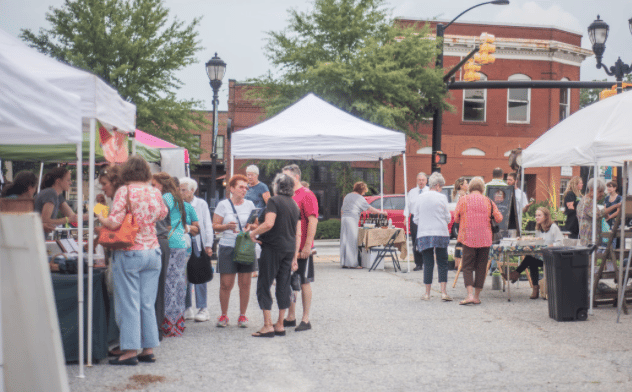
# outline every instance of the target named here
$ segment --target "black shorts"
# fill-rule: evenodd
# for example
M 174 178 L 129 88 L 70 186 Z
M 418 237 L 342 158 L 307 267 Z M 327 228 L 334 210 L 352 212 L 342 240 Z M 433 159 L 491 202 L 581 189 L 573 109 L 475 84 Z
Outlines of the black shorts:
M 255 270 L 255 264 L 246 265 L 234 262 L 232 259 L 233 257 L 234 247 L 220 245 L 219 250 L 217 266 L 217 272 L 221 274 L 251 273 Z
M 313 256 L 311 255 L 306 259 L 298 259 L 298 268 L 297 272 L 301 277 L 301 285 L 306 284 L 314 282 L 314 269 Z

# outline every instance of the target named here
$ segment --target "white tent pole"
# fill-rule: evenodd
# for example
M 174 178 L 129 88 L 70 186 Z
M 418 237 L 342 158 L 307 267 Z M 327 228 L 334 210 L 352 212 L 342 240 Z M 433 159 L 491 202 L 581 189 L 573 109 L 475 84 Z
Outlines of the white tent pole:
M 39 193 L 41 189 L 41 185 L 43 173 L 44 162 L 42 161 L 41 160 L 40 165 L 39 179 L 38 184 L 38 193 Z
M 384 194 L 383 187 L 383 158 L 381 158 L 379 159 L 380 163 L 380 198 L 381 210 L 384 210 L 383 199 Z
M 84 292 L 83 277 L 84 279 L 83 249 L 82 242 L 79 242 L 78 259 L 78 273 L 77 277 L 78 281 L 78 331 L 79 355 L 78 359 L 79 365 L 79 371 L 78 378 L 85 378 L 84 369 Z M 81 204 L 83 196 L 82 181 L 83 183 L 82 172 L 82 144 L 81 142 L 77 144 L 77 199 L 79 204 Z M 83 220 L 78 218 L 78 233 L 83 233 Z
M 87 338 L 88 342 L 87 351 L 87 366 L 92 367 L 92 350 L 93 346 L 92 342 L 93 310 L 93 273 L 94 245 L 93 241 L 94 235 L 94 220 L 91 215 L 94 209 L 95 193 L 94 175 L 95 171 L 95 159 L 96 119 L 92 118 L 90 121 L 89 143 L 90 147 L 89 152 L 89 174 L 88 183 L 89 187 L 88 214 L 89 217 L 88 222 L 88 291 Z M 83 248 L 83 232 L 80 232 L 79 239 L 79 246 Z M 83 211 L 81 202 L 78 213 L 79 219 L 82 219 Z
M 619 294 L 619 299 L 617 303 L 617 322 L 619 324 L 623 301 L 625 300 L 625 283 L 627 280 L 629 268 L 629 260 L 627 264 L 625 280 L 623 280 L 623 266 L 624 258 L 625 236 L 626 198 L 627 200 L 627 184 L 628 180 L 627 175 L 628 162 L 624 160 L 622 171 L 622 203 L 620 211 L 620 222 L 619 259 L 619 278 L 618 282 Z
M 0 321 L 0 392 L 4 392 L 5 391 L 4 370 L 4 363 L 3 348 L 4 350 L 3 341 L 2 324 Z M 0 285 L 0 319 L 2 316 L 2 309 L 1 305 L 2 301 L 2 288 Z M 1 275 L 0 277 L 0 283 L 1 281 Z M 1 259 L 0 262 L 2 261 Z
M 524 166 L 521 165 L 520 168 L 521 173 L 520 174 L 520 179 L 521 197 L 527 197 L 526 193 L 524 192 L 525 182 L 524 170 Z M 521 205 L 520 205 L 518 209 L 518 232 L 521 237 L 522 235 L 522 214 L 523 214 L 522 210 Z M 525 203 L 525 202 L 528 203 L 528 200 L 524 201 L 523 200 L 521 204 Z
M 597 182 L 598 174 L 598 162 L 595 162 L 593 173 L 593 208 L 592 231 L 592 244 L 595 245 L 597 244 L 596 236 L 597 208 L 597 190 L 598 180 Z M 590 279 L 590 295 L 589 314 L 593 316 L 594 287 L 594 275 L 595 257 L 595 252 L 592 252 L 591 256 Z
M 230 165 L 230 176 L 232 177 L 234 174 L 234 155 L 231 154 Z
M 410 229 L 409 226 L 409 222 L 410 210 L 408 214 L 404 216 L 405 220 L 406 228 L 406 235 L 407 257 L 407 267 L 409 273 L 410 271 L 410 255 L 411 251 L 409 241 L 409 233 Z M 408 206 L 407 188 L 408 190 L 407 183 L 407 176 L 406 159 L 406 155 L 404 150 L 403 153 L 403 163 L 404 183 L 404 187 L 405 205 Z
M 135 132 L 136 131 L 132 132 L 128 135 L 132 138 L 132 155 L 134 155 L 136 154 L 136 150 L 137 144 L 135 136 Z

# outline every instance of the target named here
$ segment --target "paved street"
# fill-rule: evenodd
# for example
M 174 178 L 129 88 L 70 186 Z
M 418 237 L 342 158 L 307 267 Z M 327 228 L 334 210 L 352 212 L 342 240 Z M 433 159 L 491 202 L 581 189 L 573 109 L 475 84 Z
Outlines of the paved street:
M 158 362 L 131 367 L 115 367 L 103 363 L 86 370 L 87 379 L 76 379 L 77 365 L 68 366 L 72 391 L 117 391 L 132 390 L 155 391 L 372 391 L 448 390 L 584 391 L 630 391 L 632 387 L 632 316 L 623 316 L 621 324 L 616 324 L 616 308 L 601 307 L 585 322 L 557 322 L 549 318 L 547 301 L 529 300 L 530 290 L 526 281 L 512 287 L 513 302 L 507 302 L 506 293 L 491 290 L 491 279 L 487 281 L 480 306 L 459 306 L 457 301 L 464 298 L 465 291 L 461 277 L 455 289 L 450 288 L 455 272 L 449 272 L 449 292 L 456 301 L 448 303 L 441 302 L 437 283 L 433 288 L 433 296 L 429 302 L 422 301 L 422 272 L 395 273 L 388 262 L 386 271 L 349 270 L 340 268 L 336 257 L 319 255 L 316 267 L 316 282 L 313 286 L 312 330 L 298 333 L 288 329 L 288 336 L 263 339 L 249 336 L 263 324 L 253 286 L 248 314 L 252 325 L 246 329 L 236 328 L 238 292 L 234 288 L 229 314 L 231 325 L 225 329 L 216 328 L 213 321 L 204 323 L 189 322 L 184 337 L 166 339 L 156 351 Z M 219 314 L 218 281 L 216 277 L 209 285 L 209 306 L 214 321 Z

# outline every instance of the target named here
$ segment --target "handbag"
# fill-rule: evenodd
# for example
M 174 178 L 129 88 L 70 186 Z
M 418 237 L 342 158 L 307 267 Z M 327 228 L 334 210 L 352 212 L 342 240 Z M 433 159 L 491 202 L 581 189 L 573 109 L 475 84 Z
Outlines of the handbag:
M 490 220 L 492 236 L 492 242 L 493 244 L 497 244 L 501 241 L 502 237 L 499 224 L 494 220 L 493 215 L 493 207 L 491 199 L 489 199 L 491 212 L 490 213 Z
M 139 230 L 139 226 L 136 222 L 131 209 L 131 205 L 129 195 L 130 191 L 128 186 L 127 189 L 127 195 L 126 208 L 127 212 L 120 227 L 116 230 L 111 230 L 105 227 L 102 227 L 99 235 L 98 243 L 102 245 L 105 248 L 114 250 L 128 248 L 134 245 L 136 236 Z
M 236 238 L 235 245 L 233 253 L 233 261 L 240 264 L 247 265 L 253 265 L 256 257 L 255 248 L 255 242 L 252 241 L 248 232 L 243 231 L 237 212 L 234 205 L 230 199 L 228 199 L 230 203 L 235 214 L 238 225 L 239 225 L 240 231 Z
M 301 291 L 301 280 L 298 271 L 296 271 L 292 273 L 290 280 L 290 285 L 293 291 Z
M 212 280 L 214 273 L 210 258 L 204 249 L 204 244 L 201 245 L 201 250 L 197 250 L 197 241 L 194 240 L 192 246 L 193 250 L 187 264 L 186 270 L 188 281 L 193 284 L 203 284 Z

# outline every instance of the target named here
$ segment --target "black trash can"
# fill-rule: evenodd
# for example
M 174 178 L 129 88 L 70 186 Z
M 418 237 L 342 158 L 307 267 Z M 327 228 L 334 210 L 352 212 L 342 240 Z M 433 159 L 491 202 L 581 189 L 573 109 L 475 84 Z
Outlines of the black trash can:
M 589 289 L 588 284 L 589 262 L 589 256 L 593 249 L 584 247 L 551 247 L 543 250 L 548 294 L 549 316 L 557 321 L 572 321 L 576 320 L 583 321 L 587 319 L 587 313 L 589 305 Z

